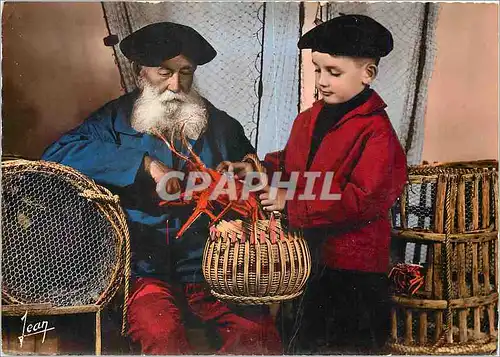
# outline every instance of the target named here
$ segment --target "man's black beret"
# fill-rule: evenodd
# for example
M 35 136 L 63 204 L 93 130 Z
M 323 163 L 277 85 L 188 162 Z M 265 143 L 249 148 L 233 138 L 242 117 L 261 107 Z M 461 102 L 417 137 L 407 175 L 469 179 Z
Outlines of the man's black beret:
M 161 22 L 148 25 L 134 32 L 121 41 L 120 48 L 123 54 L 130 60 L 144 66 L 153 67 L 157 67 L 164 61 L 175 57 L 181 54 L 187 57 L 197 65 L 202 65 L 211 61 L 217 54 L 214 48 L 195 30 L 191 27 L 175 23 L 167 22 Z
M 361 15 L 341 15 L 321 24 L 308 32 L 301 37 L 298 43 L 299 49 L 312 49 L 312 50 L 341 56 L 374 58 L 383 57 L 390 53 L 393 48 L 393 39 L 389 30 L 373 19 L 367 16 Z

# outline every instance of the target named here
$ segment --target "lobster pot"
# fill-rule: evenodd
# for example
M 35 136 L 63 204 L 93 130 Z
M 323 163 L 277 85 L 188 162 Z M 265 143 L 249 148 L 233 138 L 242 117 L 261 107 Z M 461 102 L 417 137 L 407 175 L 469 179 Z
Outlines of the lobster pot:
M 124 287 L 124 299 L 128 297 L 128 278 L 130 274 L 130 252 L 129 235 L 124 213 L 116 196 L 72 168 L 44 161 L 10 160 L 2 162 L 2 214 L 1 218 L 2 230 L 2 315 L 7 316 L 20 316 L 29 311 L 29 315 L 44 316 L 96 312 L 96 352 L 100 351 L 100 317 L 99 312 L 113 297 L 120 287 Z
M 54 306 L 69 306 L 106 303 L 111 299 L 123 279 L 127 253 L 128 233 L 124 215 L 116 197 L 75 170 L 59 164 L 41 161 L 14 160 L 2 162 L 2 299 L 8 303 L 49 303 Z
M 422 265 L 423 285 L 414 293 L 393 293 L 393 300 L 391 338 L 390 346 L 393 352 L 403 354 L 470 354 L 489 353 L 496 350 L 497 343 L 498 259 L 497 219 L 498 195 L 496 163 L 480 162 L 475 167 L 473 162 L 430 166 L 409 167 L 409 183 L 392 212 L 393 226 L 393 263 L 402 262 Z
M 281 220 L 258 220 L 255 225 L 256 230 L 254 238 L 250 238 L 254 227 L 241 221 L 221 221 L 211 233 L 206 245 L 203 258 L 203 272 L 206 280 L 210 286 L 213 294 L 219 299 L 238 304 L 270 304 L 294 298 L 301 294 L 310 273 L 311 259 L 307 244 L 299 232 L 288 232 L 281 224 Z

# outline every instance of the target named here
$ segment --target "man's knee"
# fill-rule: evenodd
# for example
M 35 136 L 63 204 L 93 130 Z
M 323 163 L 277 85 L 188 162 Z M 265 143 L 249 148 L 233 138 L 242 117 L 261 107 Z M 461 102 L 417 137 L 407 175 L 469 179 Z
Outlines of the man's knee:
M 135 290 L 129 302 L 128 314 L 129 334 L 130 338 L 135 342 L 140 344 L 143 353 L 152 354 L 176 354 L 189 352 L 189 347 L 186 339 L 185 332 L 182 322 L 181 312 L 176 305 L 172 295 L 166 285 L 164 286 L 157 284 L 144 284 Z
M 161 338 L 161 337 L 175 332 L 182 328 L 181 320 L 165 312 L 160 312 L 156 314 L 150 311 L 144 313 L 145 308 L 129 313 L 128 321 L 130 334 L 138 332 L 149 336 Z
M 161 337 L 175 332 L 182 328 L 182 324 L 180 312 L 174 304 L 162 304 L 162 296 L 155 294 L 149 296 L 140 298 L 135 300 L 129 305 L 128 316 L 129 329 L 131 334 L 138 332 L 149 336 L 161 338 Z

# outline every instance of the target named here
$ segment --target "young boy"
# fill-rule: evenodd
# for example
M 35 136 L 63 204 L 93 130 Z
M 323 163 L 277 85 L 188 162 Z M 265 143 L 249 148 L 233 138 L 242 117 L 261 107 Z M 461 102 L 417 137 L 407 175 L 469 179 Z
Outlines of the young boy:
M 270 197 L 269 190 L 259 196 L 267 210 L 286 210 L 290 226 L 303 229 L 313 257 L 313 270 L 304 294 L 296 303 L 294 329 L 289 332 L 288 353 L 350 353 L 363 354 L 380 352 L 388 336 L 390 315 L 387 272 L 389 260 L 390 230 L 388 211 L 402 191 L 407 178 L 405 155 L 385 110 L 386 105 L 376 92 L 369 87 L 377 75 L 377 66 L 381 57 L 387 56 L 393 47 L 392 35 L 385 27 L 369 17 L 360 15 L 342 15 L 320 25 L 302 36 L 298 44 L 299 49 L 311 49 L 315 73 L 315 84 L 322 98 L 295 119 L 287 145 L 283 151 L 266 155 L 265 162 L 269 174 L 281 170 L 283 182 L 294 172 L 299 172 L 295 194 L 292 200 L 285 200 L 286 190 L 278 189 L 276 197 Z M 327 172 L 335 172 L 328 193 L 340 194 L 339 200 L 324 200 L 320 199 Z M 312 192 L 317 198 L 308 200 L 299 199 L 308 186 L 306 172 L 317 172 L 321 173 L 312 186 Z M 231 168 L 241 178 L 252 169 L 247 163 L 233 163 Z

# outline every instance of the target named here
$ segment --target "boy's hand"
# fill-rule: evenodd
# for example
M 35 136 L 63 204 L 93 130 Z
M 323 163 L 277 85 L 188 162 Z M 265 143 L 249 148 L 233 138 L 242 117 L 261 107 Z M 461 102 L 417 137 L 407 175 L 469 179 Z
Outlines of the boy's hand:
M 264 192 L 259 195 L 259 199 L 260 199 L 265 211 L 283 211 L 285 207 L 286 201 L 286 189 L 278 188 L 276 193 L 275 193 L 274 197 L 270 197 L 270 187 L 268 184 L 263 190 Z
M 237 162 L 223 161 L 217 166 L 216 170 L 220 172 L 233 172 L 235 176 L 236 179 L 244 180 L 247 174 L 254 171 L 254 169 L 251 163 L 243 162 Z

